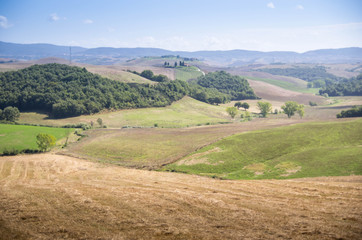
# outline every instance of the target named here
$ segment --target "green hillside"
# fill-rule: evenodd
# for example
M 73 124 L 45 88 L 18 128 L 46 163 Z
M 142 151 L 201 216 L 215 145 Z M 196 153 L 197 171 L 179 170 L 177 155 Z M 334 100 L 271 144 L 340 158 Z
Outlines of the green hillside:
M 203 75 L 201 71 L 197 70 L 199 69 L 193 66 L 189 66 L 191 67 L 179 67 L 175 68 L 175 78 L 181 80 L 187 81 L 190 79 L 195 79 Z
M 356 174 L 362 174 L 362 137 L 362 120 L 354 120 L 356 121 L 309 123 L 269 130 L 252 132 L 232 136 L 203 148 L 183 159 L 164 168 L 164 170 L 182 172 L 231 179 L 272 179 L 330 176 L 338 176 Z
M 71 124 L 75 124 L 81 122 L 90 124 L 91 120 L 95 123 L 98 118 L 101 118 L 107 127 L 116 128 L 120 128 L 126 126 L 153 127 L 156 123 L 158 127 L 183 127 L 210 124 L 216 124 L 222 122 L 226 122 L 230 121 L 230 117 L 226 113 L 224 107 L 207 104 L 186 96 L 182 99 L 173 103 L 169 106 L 158 108 L 150 108 L 134 109 L 101 113 L 70 118 L 56 119 L 49 119 L 46 114 L 30 112 L 22 113 L 19 122 L 24 123 L 60 126 Z

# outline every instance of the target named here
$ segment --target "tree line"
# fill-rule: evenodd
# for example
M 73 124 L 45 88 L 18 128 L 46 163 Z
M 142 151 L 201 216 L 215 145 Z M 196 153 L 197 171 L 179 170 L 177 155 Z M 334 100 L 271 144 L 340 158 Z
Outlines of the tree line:
M 362 74 L 360 74 L 356 77 L 355 77 L 348 79 L 342 80 L 341 82 L 335 83 L 330 84 L 320 90 L 319 91 L 320 95 L 327 94 L 329 95 L 327 96 L 362 96 Z

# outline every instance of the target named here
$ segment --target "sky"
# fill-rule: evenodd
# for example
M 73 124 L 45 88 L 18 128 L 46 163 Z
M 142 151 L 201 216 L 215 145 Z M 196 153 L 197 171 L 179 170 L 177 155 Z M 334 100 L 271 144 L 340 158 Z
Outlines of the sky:
M 362 47 L 362 0 L 171 0 L 0 0 L 0 41 L 19 43 L 46 43 L 70 46 L 80 46 L 89 48 L 100 47 L 152 47 L 170 50 L 194 51 L 203 50 L 227 50 L 238 49 L 264 51 L 289 51 L 302 52 L 318 49 L 354 47 Z

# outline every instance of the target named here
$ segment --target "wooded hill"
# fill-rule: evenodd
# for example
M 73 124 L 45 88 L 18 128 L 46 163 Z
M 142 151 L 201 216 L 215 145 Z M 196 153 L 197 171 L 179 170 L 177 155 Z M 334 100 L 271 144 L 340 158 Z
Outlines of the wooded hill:
M 58 64 L 47 64 L 43 65 L 34 65 L 28 68 L 12 72 L 0 73 L 0 109 L 9 106 L 13 106 L 18 107 L 21 111 L 32 110 L 41 110 L 51 112 L 54 117 L 67 117 L 95 113 L 103 109 L 118 109 L 148 107 L 157 107 L 169 105 L 174 101 L 181 99 L 187 92 L 187 83 L 180 81 L 176 81 L 158 84 L 154 86 L 135 84 L 133 85 L 111 80 L 89 72 L 84 68 L 74 67 Z
M 325 88 L 322 89 L 318 92 L 322 95 L 326 93 L 330 96 L 362 96 L 362 74 L 360 74 L 355 78 L 346 79 L 342 81 L 341 82 L 328 84 Z
M 46 64 L 44 65 L 34 65 L 28 68 L 16 71 L 0 73 L 0 109 L 9 106 L 17 107 L 22 111 L 40 110 L 49 112 L 53 117 L 57 118 L 77 116 L 83 114 L 89 114 L 96 113 L 103 109 L 122 109 L 166 106 L 178 100 L 187 95 L 208 103 L 220 103 L 235 99 L 256 98 L 255 94 L 248 84 L 246 80 L 237 78 L 224 72 L 219 72 L 208 75 L 216 77 L 208 81 L 207 79 L 200 79 L 200 84 L 196 83 L 190 84 L 184 81 L 177 80 L 164 82 L 153 85 L 145 84 L 129 84 L 111 80 L 89 72 L 84 68 L 75 67 L 59 64 Z M 215 78 L 217 82 L 212 84 Z M 221 88 L 217 86 L 226 86 Z

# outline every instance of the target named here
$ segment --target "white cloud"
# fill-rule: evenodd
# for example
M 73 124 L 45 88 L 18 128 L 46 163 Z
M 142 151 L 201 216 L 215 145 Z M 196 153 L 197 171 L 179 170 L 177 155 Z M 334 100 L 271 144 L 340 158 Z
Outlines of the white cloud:
M 10 27 L 13 25 L 9 24 L 9 23 L 6 17 L 5 16 L 1 16 L 0 14 L 0 26 L 1 28 L 5 28 L 5 29 Z
M 267 5 L 268 8 L 274 9 L 275 7 L 273 3 L 274 2 L 269 2 Z
M 304 7 L 302 5 L 298 5 L 295 7 L 299 10 L 304 10 Z
M 83 23 L 86 24 L 92 24 L 93 22 L 94 21 L 90 19 L 87 19 L 83 20 Z
M 60 19 L 60 18 L 56 13 L 52 13 L 51 15 L 50 13 L 49 20 L 54 22 L 55 21 L 59 21 Z

